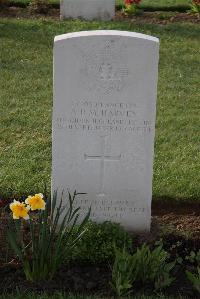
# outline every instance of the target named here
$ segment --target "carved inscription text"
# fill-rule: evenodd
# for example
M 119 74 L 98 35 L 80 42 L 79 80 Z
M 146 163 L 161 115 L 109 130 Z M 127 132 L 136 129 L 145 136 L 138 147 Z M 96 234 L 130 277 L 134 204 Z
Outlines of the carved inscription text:
M 69 117 L 63 116 L 56 118 L 56 126 L 59 130 L 65 128 L 71 130 L 95 131 L 104 132 L 122 132 L 145 133 L 150 133 L 152 130 L 152 122 L 149 120 L 138 118 L 138 107 L 133 103 L 105 103 L 101 102 L 79 101 L 74 101 L 72 105 Z

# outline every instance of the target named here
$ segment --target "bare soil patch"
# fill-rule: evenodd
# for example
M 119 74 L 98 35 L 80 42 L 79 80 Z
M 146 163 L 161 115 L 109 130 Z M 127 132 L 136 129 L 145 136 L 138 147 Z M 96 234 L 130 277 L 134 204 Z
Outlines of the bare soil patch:
M 170 200 L 168 201 L 154 201 L 152 208 L 152 228 L 150 233 L 140 234 L 133 234 L 133 250 L 145 243 L 152 247 L 156 246 L 154 242 L 162 239 L 163 246 L 166 251 L 170 253 L 171 260 L 182 259 L 182 263 L 176 265 L 172 274 L 176 278 L 172 285 L 165 292 L 170 295 L 177 295 L 182 294 L 194 299 L 199 297 L 187 279 L 184 270 L 195 271 L 196 264 L 189 262 L 186 257 L 190 255 L 191 251 L 197 252 L 200 248 L 200 206 L 199 202 L 193 202 L 189 203 L 185 202 L 181 203 Z M 8 292 L 9 293 L 18 288 L 22 293 L 27 290 L 39 293 L 44 291 L 50 294 L 63 291 L 76 293 L 78 292 L 89 295 L 94 294 L 102 295 L 107 298 L 113 298 L 113 294 L 110 288 L 109 282 L 111 279 L 111 267 L 112 261 L 108 261 L 104 264 L 96 265 L 80 262 L 78 261 L 72 264 L 64 264 L 57 274 L 53 281 L 42 281 L 37 283 L 33 283 L 26 281 L 21 265 L 15 258 L 6 263 L 0 263 L 0 293 Z M 152 286 L 147 286 L 145 290 L 146 294 L 152 294 Z M 134 293 L 138 290 L 142 290 L 143 285 L 137 285 L 133 291 Z
M 186 23 L 184 22 L 191 23 L 199 23 L 200 19 L 198 15 L 194 14 L 187 13 L 173 12 L 165 12 L 158 11 L 154 12 L 143 12 L 141 15 L 137 16 L 128 16 L 130 17 L 125 16 L 122 12 L 118 12 L 115 19 L 118 20 L 130 20 L 131 22 L 142 23 L 148 23 L 166 25 L 172 23 L 178 23 L 176 22 L 182 23 Z
M 199 202 L 193 202 L 189 203 L 185 202 L 180 203 L 170 200 L 154 201 L 152 208 L 152 227 L 150 233 L 138 234 L 133 233 L 133 248 L 141 246 L 144 242 L 154 247 L 155 241 L 161 239 L 165 250 L 170 253 L 171 259 L 174 260 L 182 258 L 182 263 L 176 265 L 173 275 L 176 279 L 167 291 L 168 295 L 177 295 L 182 294 L 191 298 L 198 298 L 198 296 L 187 279 L 185 272 L 186 269 L 194 271 L 196 266 L 185 258 L 190 255 L 191 251 L 197 252 L 200 248 L 200 206 Z M 77 261 L 76 263 L 64 265 L 58 273 L 53 281 L 36 283 L 27 282 L 24 275 L 20 263 L 14 259 L 7 263 L 0 263 L 0 292 L 11 292 L 17 288 L 22 292 L 28 290 L 39 293 L 44 291 L 50 294 L 58 291 L 62 291 L 89 294 L 96 294 L 106 296 L 106 298 L 113 297 L 109 283 L 111 279 L 111 267 L 112 261 L 108 261 L 106 264 L 94 265 Z M 145 293 L 152 294 L 152 286 L 145 286 Z M 135 289 L 141 290 L 144 286 L 138 284 Z
M 152 224 L 156 226 L 169 226 L 173 229 L 175 233 L 182 233 L 191 235 L 191 236 L 200 238 L 200 201 L 192 202 L 186 202 L 188 201 L 181 202 L 177 202 L 172 199 L 163 201 L 161 200 L 157 201 L 153 201 L 152 208 Z

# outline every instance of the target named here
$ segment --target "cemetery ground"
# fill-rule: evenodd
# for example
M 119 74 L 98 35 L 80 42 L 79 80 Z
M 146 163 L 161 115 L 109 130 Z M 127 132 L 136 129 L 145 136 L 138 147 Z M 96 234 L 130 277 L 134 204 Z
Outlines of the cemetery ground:
M 54 295 L 50 295 L 46 294 L 39 295 L 32 293 L 27 294 L 21 293 L 23 294 L 15 294 L 15 297 L 12 296 L 14 295 L 4 295 L 0 296 L 0 299 L 108 299 L 105 297 L 92 296 L 76 295 L 69 295 L 58 293 Z M 148 296 L 142 295 L 144 296 L 129 297 L 131 299 L 131 298 L 136 299 L 188 299 L 185 297 L 179 296 L 178 298 L 166 297 L 161 295 L 157 296 L 156 295 L 152 296 Z
M 132 22 L 149 23 L 158 23 L 163 24 L 180 22 L 184 22 L 186 21 L 196 23 L 200 22 L 199 16 L 191 13 L 188 13 L 190 9 L 190 0 L 179 0 L 175 1 L 169 0 L 167 1 L 163 0 L 159 1 L 155 0 L 151 1 L 147 0 L 143 0 L 140 6 L 143 12 L 141 18 L 140 14 L 135 16 L 125 16 L 122 11 L 124 0 L 116 0 L 116 13 L 115 20 L 131 19 Z M 47 18 L 48 16 L 57 20 L 60 18 L 59 1 L 57 0 L 51 0 L 46 4 L 42 4 L 39 9 L 34 9 L 29 7 L 31 0 L 2 0 L 6 2 L 5 6 L 1 7 L 0 12 L 0 16 L 4 17 L 25 18 L 41 18 L 42 15 Z
M 1 55 L 0 66 L 0 73 L 1 107 L 0 111 L 1 125 L 0 131 L 1 169 L 0 179 L 1 183 L 1 201 L 19 198 L 38 192 L 43 192 L 45 183 L 49 196 L 50 191 L 51 149 L 52 78 L 52 55 L 53 39 L 55 35 L 75 31 L 102 29 L 114 29 L 140 32 L 158 37 L 161 41 L 158 92 L 154 172 L 153 193 L 153 224 L 151 233 L 138 236 L 133 235 L 131 244 L 134 249 L 145 241 L 153 248 L 156 241 L 162 240 L 164 249 L 170 253 L 171 259 L 177 261 L 173 274 L 176 279 L 169 288 L 165 289 L 166 296 L 158 294 L 158 298 L 168 298 L 167 296 L 198 298 L 198 294 L 186 277 L 185 273 L 186 269 L 194 271 L 198 262 L 197 253 L 200 249 L 200 226 L 199 157 L 198 135 L 199 131 L 199 104 L 198 93 L 199 71 L 198 64 L 199 42 L 199 25 L 194 23 L 156 24 L 124 21 L 104 22 L 67 21 L 61 22 L 46 18 L 36 20 L 1 18 L 0 23 L 0 51 Z M 111 275 L 110 264 L 112 264 L 113 252 L 110 253 L 110 247 L 116 238 L 114 231 L 110 233 L 110 238 L 103 232 L 104 239 L 98 241 L 108 247 L 104 251 L 97 241 L 95 229 L 86 245 L 82 244 L 70 267 L 64 264 L 52 282 L 31 283 L 26 281 L 19 262 L 15 260 L 10 264 L 3 254 L 1 258 L 0 271 L 0 293 L 18 290 L 18 294 L 14 295 L 16 299 L 23 298 L 65 298 L 63 294 L 51 295 L 62 290 L 86 294 L 81 296 L 66 295 L 67 299 L 92 298 L 106 298 L 114 296 L 109 286 Z M 152 299 L 157 297 L 156 293 L 152 294 L 152 287 L 148 285 L 144 288 L 147 295 L 142 297 L 138 294 L 138 299 Z M 13 298 L 12 295 L 0 295 L 0 299 Z M 143 288 L 140 284 L 135 287 L 143 292 Z M 41 291 L 47 291 L 46 295 L 38 296 Z M 27 295 L 27 290 L 35 292 Z
M 154 1 L 147 0 L 143 0 L 142 3 L 142 7 L 146 8 L 147 7 L 151 9 L 159 8 L 169 9 L 169 8 L 172 9 L 175 7 L 177 7 L 183 10 L 189 7 L 189 1 L 187 0 L 152 0 Z M 17 3 L 19 7 L 20 6 L 24 6 L 30 3 L 30 0 L 9 0 L 10 3 Z M 116 6 L 119 7 L 123 5 L 124 1 L 122 0 L 116 0 Z M 59 1 L 57 0 L 50 0 L 50 3 L 56 5 L 58 5 Z

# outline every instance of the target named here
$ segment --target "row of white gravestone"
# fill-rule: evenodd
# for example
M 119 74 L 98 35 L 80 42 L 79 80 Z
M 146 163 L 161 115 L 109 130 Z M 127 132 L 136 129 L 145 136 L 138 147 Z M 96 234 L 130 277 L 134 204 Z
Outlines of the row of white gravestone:
M 54 48 L 54 93 L 53 116 L 53 141 L 52 190 L 67 191 L 68 188 L 71 192 L 75 191 L 87 193 L 79 197 L 76 205 L 81 207 L 83 215 L 92 206 L 91 219 L 98 222 L 102 222 L 108 220 L 120 223 L 129 230 L 142 231 L 149 230 L 151 217 L 152 179 L 156 106 L 157 77 L 159 42 L 157 38 L 137 33 L 121 31 L 100 31 L 70 33 L 55 37 Z
M 115 13 L 115 0 L 61 0 L 60 5 L 60 15 L 61 19 L 70 18 L 84 18 L 82 19 L 90 20 L 97 19 L 107 21 L 105 20 L 110 20 L 114 17 Z

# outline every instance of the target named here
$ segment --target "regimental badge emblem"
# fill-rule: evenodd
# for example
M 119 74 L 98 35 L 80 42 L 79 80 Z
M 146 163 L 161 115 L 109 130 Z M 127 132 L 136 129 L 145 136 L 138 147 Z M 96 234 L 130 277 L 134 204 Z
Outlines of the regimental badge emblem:
M 105 37 L 101 37 L 103 38 L 98 41 L 98 46 L 96 40 L 93 46 L 87 47 L 90 49 L 89 52 L 84 52 L 79 46 L 78 50 L 82 52 L 82 59 L 83 63 L 81 63 L 80 71 L 82 75 L 82 84 L 91 91 L 92 90 L 97 93 L 108 94 L 121 90 L 125 87 L 128 75 L 129 75 L 128 63 L 126 59 L 126 45 L 118 38 L 114 38 L 110 40 L 105 40 Z M 85 45 L 83 48 L 86 49 Z

